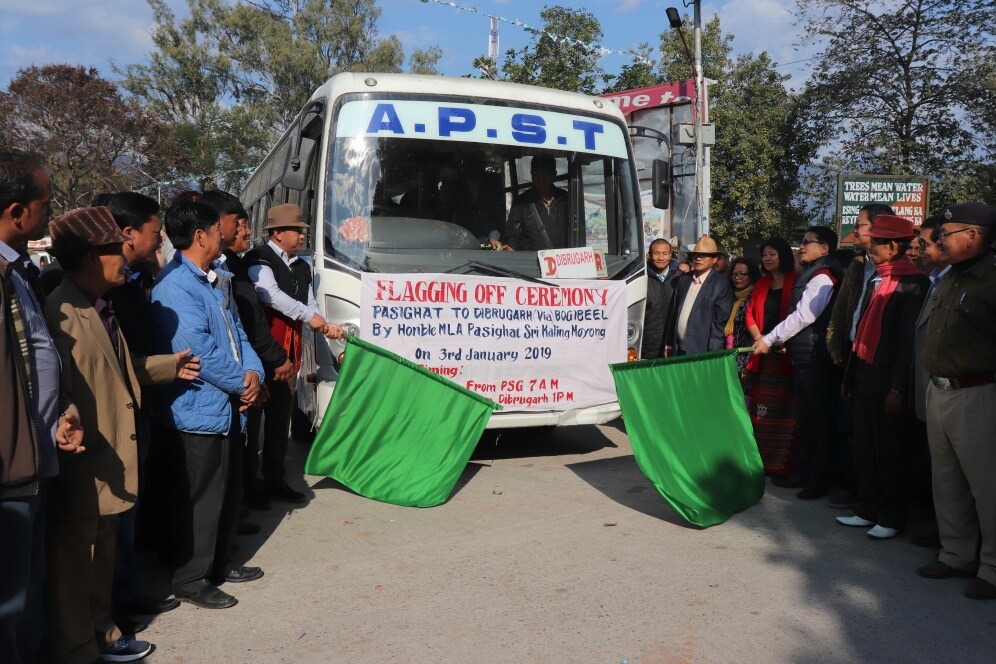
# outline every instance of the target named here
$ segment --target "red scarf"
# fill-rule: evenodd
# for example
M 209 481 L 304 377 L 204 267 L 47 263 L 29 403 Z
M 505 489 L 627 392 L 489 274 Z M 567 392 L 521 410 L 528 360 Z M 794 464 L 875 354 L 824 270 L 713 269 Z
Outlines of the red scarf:
M 905 254 L 896 259 L 876 265 L 876 272 L 882 279 L 877 288 L 872 295 L 866 310 L 862 314 L 853 344 L 853 350 L 861 360 L 869 364 L 873 362 L 881 336 L 884 312 L 887 304 L 898 285 L 902 276 L 923 274 L 922 270 L 916 267 Z
M 764 305 L 773 284 L 773 279 L 770 274 L 766 274 L 756 283 L 749 302 L 745 318 L 748 329 L 752 324 L 757 326 L 759 331 L 764 331 Z M 793 286 L 797 274 L 794 270 L 784 274 L 780 300 L 780 308 L 779 323 L 786 318 L 789 309 Z M 755 373 L 760 372 L 760 356 L 752 354 L 748 360 L 747 369 Z

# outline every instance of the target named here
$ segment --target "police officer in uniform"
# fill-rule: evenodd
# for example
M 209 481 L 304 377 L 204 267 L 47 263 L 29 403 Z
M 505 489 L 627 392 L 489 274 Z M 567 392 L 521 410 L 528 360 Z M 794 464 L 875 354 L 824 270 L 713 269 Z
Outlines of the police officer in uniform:
M 930 375 L 926 398 L 926 417 L 932 465 L 932 481 L 941 548 L 938 560 L 917 569 L 919 576 L 936 579 L 954 577 L 973 578 L 963 593 L 972 599 L 996 599 L 996 482 L 992 481 L 996 474 L 996 265 L 991 246 L 996 235 L 996 208 L 976 201 L 948 206 L 943 212 L 939 240 L 944 257 L 952 266 L 937 288 L 923 350 L 924 367 Z

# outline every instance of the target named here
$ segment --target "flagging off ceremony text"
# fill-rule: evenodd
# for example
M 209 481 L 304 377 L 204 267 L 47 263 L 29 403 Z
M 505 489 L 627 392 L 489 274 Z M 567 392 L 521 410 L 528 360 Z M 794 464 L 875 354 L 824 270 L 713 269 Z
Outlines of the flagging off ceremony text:
M 414 279 L 373 277 L 364 279 L 364 324 L 372 341 L 511 409 L 548 409 L 599 401 L 604 396 L 593 394 L 587 377 L 577 370 L 581 358 L 606 354 L 608 345 L 623 345 L 614 330 L 609 309 L 614 305 L 611 289 L 588 281 L 569 285 L 524 284 L 510 280 L 476 280 L 471 277 Z

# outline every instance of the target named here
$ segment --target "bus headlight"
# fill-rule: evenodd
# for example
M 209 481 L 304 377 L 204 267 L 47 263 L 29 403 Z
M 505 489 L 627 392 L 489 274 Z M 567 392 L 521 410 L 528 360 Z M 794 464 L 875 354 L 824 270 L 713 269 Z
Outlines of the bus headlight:
M 639 327 L 636 322 L 630 320 L 627 324 L 627 346 L 635 346 L 639 336 Z

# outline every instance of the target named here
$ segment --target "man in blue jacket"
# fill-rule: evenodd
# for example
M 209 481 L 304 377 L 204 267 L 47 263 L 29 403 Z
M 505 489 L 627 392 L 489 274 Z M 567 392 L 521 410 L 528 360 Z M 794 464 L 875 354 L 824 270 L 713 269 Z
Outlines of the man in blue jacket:
M 221 579 L 212 573 L 217 550 L 231 444 L 245 426 L 243 411 L 259 402 L 263 366 L 247 339 L 237 316 L 228 272 L 212 268 L 212 263 L 221 253 L 220 215 L 211 207 L 197 202 L 182 202 L 168 209 L 164 226 L 176 252 L 152 291 L 152 313 L 157 333 L 157 343 L 161 350 L 190 348 L 201 360 L 201 372 L 197 381 L 165 387 L 156 411 L 157 418 L 176 433 L 172 441 L 177 476 L 172 497 L 174 550 L 172 588 L 177 598 L 204 608 L 229 608 L 238 600 L 216 587 L 223 582 L 243 582 L 257 579 L 264 574 L 258 567 L 230 566 Z

